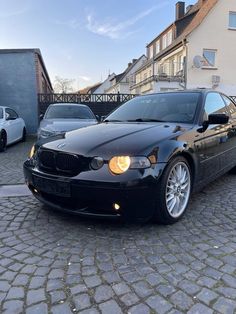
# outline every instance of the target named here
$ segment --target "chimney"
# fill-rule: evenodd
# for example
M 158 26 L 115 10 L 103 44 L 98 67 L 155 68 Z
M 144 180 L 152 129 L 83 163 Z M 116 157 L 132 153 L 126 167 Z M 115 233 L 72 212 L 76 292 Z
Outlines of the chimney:
M 178 20 L 184 16 L 185 14 L 185 2 L 181 1 L 178 1 L 176 4 L 176 20 Z
M 135 63 L 137 60 L 138 59 L 132 59 L 132 63 Z
M 132 64 L 132 62 L 129 62 L 128 65 L 129 68 Z
M 202 6 L 208 1 L 206 0 L 200 0 L 199 3 L 200 1 L 200 6 Z

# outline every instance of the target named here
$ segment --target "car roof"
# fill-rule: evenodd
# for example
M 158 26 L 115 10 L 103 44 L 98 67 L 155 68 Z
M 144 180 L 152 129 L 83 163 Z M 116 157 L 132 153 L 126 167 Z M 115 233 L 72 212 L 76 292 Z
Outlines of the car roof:
M 152 95 L 165 94 L 182 93 L 196 93 L 205 94 L 209 92 L 211 92 L 222 93 L 220 92 L 215 90 L 204 88 L 196 88 L 198 89 L 193 89 L 179 90 L 163 91 L 160 92 L 147 94 L 141 95 L 139 96 L 145 96 Z
M 49 105 L 50 107 L 55 106 L 61 106 L 66 105 L 71 106 L 69 105 L 83 107 L 89 108 L 87 105 L 78 103 L 54 103 Z

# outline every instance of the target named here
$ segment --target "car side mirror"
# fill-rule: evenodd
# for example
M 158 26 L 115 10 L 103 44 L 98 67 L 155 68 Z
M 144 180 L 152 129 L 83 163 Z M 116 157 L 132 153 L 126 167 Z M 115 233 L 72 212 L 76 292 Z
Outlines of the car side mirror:
M 45 114 L 40 114 L 39 118 L 41 122 L 42 118 L 43 120 L 44 115 Z
M 10 115 L 7 113 L 5 113 L 6 122 L 8 120 L 10 120 Z
M 106 118 L 106 116 L 104 115 L 102 116 L 101 116 L 100 120 L 101 122 L 105 120 Z
M 99 115 L 95 115 L 96 118 L 99 123 L 101 121 L 101 117 Z
M 208 121 L 207 121 L 209 125 L 212 124 L 227 124 L 229 120 L 229 116 L 228 116 L 225 114 L 210 114 L 208 117 Z
M 219 125 L 227 124 L 229 120 L 229 116 L 228 116 L 225 114 L 211 114 L 208 116 L 208 120 L 205 120 L 200 128 L 196 130 L 200 133 L 202 133 L 206 131 L 209 125 L 221 124 Z

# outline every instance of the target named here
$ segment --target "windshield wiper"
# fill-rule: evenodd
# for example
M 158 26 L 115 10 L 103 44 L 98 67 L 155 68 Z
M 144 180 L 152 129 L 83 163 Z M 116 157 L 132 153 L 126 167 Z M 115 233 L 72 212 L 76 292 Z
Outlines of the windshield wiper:
M 138 119 L 130 120 L 126 120 L 129 122 L 165 122 L 165 121 L 157 119 L 145 118 L 136 118 Z

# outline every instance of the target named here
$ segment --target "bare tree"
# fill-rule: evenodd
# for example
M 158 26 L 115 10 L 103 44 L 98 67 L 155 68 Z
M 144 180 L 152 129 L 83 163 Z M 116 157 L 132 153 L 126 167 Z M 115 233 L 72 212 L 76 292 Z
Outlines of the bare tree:
M 56 76 L 54 82 L 53 87 L 55 92 L 58 93 L 70 93 L 74 92 L 73 86 L 72 86 L 75 80 L 74 79 L 70 79 L 59 77 L 61 76 Z

